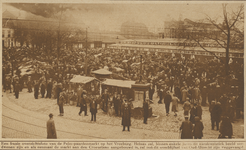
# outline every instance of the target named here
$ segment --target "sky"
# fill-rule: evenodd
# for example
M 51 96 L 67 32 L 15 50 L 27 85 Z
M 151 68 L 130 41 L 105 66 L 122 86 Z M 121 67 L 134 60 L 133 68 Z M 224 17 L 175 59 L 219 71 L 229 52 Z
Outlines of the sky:
M 134 3 L 124 2 L 112 2 L 108 3 L 69 3 L 62 5 L 68 6 L 73 9 L 65 10 L 67 11 L 62 15 L 68 20 L 75 23 L 83 23 L 87 26 L 91 28 L 98 28 L 101 30 L 119 30 L 122 23 L 129 21 L 140 23 L 144 23 L 150 30 L 154 30 L 160 28 L 164 26 L 164 21 L 170 20 L 172 19 L 176 20 L 183 19 L 187 18 L 191 20 L 199 20 L 204 19 L 207 15 L 213 18 L 219 18 L 220 21 L 222 17 L 222 7 L 221 3 L 215 2 L 206 3 L 196 3 L 188 2 L 190 3 L 178 2 L 174 3 L 160 2 L 138 2 Z M 2 4 L 3 11 L 7 10 L 13 12 L 17 14 L 24 13 L 29 11 L 33 11 L 33 6 L 28 6 L 24 11 L 5 3 Z M 230 8 L 234 9 L 239 6 L 239 3 L 231 3 L 228 5 L 228 9 Z

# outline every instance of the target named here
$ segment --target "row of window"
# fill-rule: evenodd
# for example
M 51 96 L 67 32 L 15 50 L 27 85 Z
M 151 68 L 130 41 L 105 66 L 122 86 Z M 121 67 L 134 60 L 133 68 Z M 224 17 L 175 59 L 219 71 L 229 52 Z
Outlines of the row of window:
M 124 41 L 120 43 L 124 44 L 128 44 L 143 45 L 158 45 L 173 46 L 184 46 L 195 47 L 199 45 L 196 43 L 186 43 L 170 42 L 147 42 L 131 41 Z M 218 44 L 204 43 L 203 42 L 202 46 L 207 47 L 219 47 L 219 45 Z
M 128 52 L 132 51 L 136 52 L 138 51 L 153 52 L 158 53 L 156 52 L 172 53 L 190 54 L 193 55 L 201 55 L 212 56 L 214 55 L 208 52 L 200 51 L 196 51 L 192 50 L 194 51 L 182 50 L 176 50 L 160 49 L 147 48 L 133 47 L 121 47 L 121 50 L 124 51 L 128 51 Z M 231 53 L 230 52 L 229 57 L 239 58 L 243 58 L 244 56 L 244 54 L 242 53 Z M 213 53 L 217 56 L 222 57 L 226 57 L 226 53 L 218 52 Z M 119 50 L 119 48 L 115 46 L 109 46 L 110 49 Z
M 12 37 L 12 33 L 11 30 L 2 30 L 2 38 L 4 38 L 8 37 L 8 38 Z

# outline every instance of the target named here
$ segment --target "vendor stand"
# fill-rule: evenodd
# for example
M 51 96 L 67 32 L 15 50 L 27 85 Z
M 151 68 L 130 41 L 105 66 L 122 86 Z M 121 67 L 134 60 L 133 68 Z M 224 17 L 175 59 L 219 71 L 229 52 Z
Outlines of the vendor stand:
M 105 91 L 103 90 L 108 89 L 108 92 L 113 95 L 115 92 L 120 93 L 127 96 L 128 99 L 132 98 L 133 100 L 133 92 L 131 88 L 131 85 L 136 83 L 134 82 L 136 81 L 121 80 L 111 79 L 107 79 L 103 82 L 102 83 L 102 91 Z
M 75 75 L 70 81 L 73 85 L 72 87 L 75 89 L 77 89 L 79 85 L 82 85 L 84 90 L 86 90 L 88 94 L 97 95 L 101 94 L 100 93 L 100 81 L 98 80 L 94 77 L 83 76 L 79 75 Z
M 132 102 L 133 106 L 133 111 L 132 109 L 133 113 L 132 114 L 134 118 L 139 118 L 143 117 L 143 102 L 147 100 L 145 99 L 149 99 L 149 92 L 150 84 L 134 84 L 133 83 L 132 88 L 134 95 L 134 101 Z M 152 109 L 153 108 L 149 107 L 149 117 L 153 116 L 152 115 Z

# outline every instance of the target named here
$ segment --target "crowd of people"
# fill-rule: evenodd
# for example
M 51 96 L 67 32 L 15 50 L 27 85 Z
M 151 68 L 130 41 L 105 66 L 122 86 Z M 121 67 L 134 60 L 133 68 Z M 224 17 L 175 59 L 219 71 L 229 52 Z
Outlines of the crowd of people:
M 177 117 L 177 107 L 178 103 L 182 103 L 186 120 L 181 127 L 182 133 L 190 128 L 195 133 L 194 138 L 201 138 L 200 130 L 204 129 L 201 121 L 202 119 L 202 106 L 209 106 L 209 110 L 211 114 L 211 127 L 213 130 L 216 123 L 217 130 L 221 130 L 222 137 L 226 136 L 231 137 L 231 135 L 222 133 L 225 130 L 223 124 L 228 124 L 234 121 L 235 118 L 241 118 L 244 110 L 243 99 L 244 90 L 243 85 L 244 78 L 243 73 L 243 64 L 235 60 L 229 64 L 230 68 L 230 75 L 225 77 L 225 65 L 219 59 L 211 58 L 202 61 L 198 58 L 180 55 L 176 56 L 172 55 L 161 54 L 157 55 L 153 53 L 129 53 L 125 51 L 121 51 L 106 49 L 91 49 L 87 57 L 83 57 L 78 60 L 71 59 L 63 61 L 59 65 L 54 61 L 42 66 L 37 63 L 31 65 L 32 74 L 27 74 L 21 75 L 20 69 L 16 70 L 14 76 L 11 75 L 11 67 L 7 64 L 3 64 L 3 87 L 4 91 L 9 90 L 14 92 L 17 99 L 19 98 L 19 93 L 25 86 L 30 93 L 34 88 L 34 98 L 38 99 L 40 94 L 42 98 L 55 98 L 59 107 L 60 115 L 64 116 L 63 104 L 67 105 L 74 104 L 80 107 L 79 116 L 84 110 L 84 115 L 87 115 L 87 104 L 90 108 L 92 120 L 96 121 L 97 106 L 101 108 L 107 113 L 111 111 L 109 106 L 114 106 L 114 113 L 118 116 L 122 116 L 123 131 L 127 125 L 129 131 L 132 104 L 131 100 L 128 96 L 118 92 L 114 92 L 105 90 L 100 96 L 94 94 L 89 90 L 85 89 L 82 85 L 69 83 L 74 75 L 85 75 L 86 71 L 88 76 L 94 76 L 90 71 L 103 68 L 113 72 L 113 74 L 125 80 L 131 80 L 143 83 L 150 83 L 149 94 L 149 100 L 143 103 L 144 112 L 144 123 L 147 123 L 148 113 L 147 109 L 152 102 L 154 93 L 157 93 L 160 105 L 164 102 L 167 116 L 169 115 L 169 111 L 170 103 L 172 103 L 172 110 Z M 88 66 L 84 67 L 83 61 L 87 58 Z M 117 71 L 118 67 L 122 71 Z M 221 127 L 218 126 L 221 121 Z M 189 120 L 186 119 L 190 115 Z M 199 129 L 199 135 L 197 132 Z

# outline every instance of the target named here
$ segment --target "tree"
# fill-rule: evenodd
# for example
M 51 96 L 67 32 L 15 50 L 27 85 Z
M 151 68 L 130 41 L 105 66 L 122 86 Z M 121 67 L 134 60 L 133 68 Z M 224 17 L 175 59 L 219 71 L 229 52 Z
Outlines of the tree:
M 226 58 L 224 62 L 222 59 L 222 61 L 225 65 L 225 76 L 229 76 L 229 54 L 231 49 L 243 49 L 244 45 L 243 43 L 244 41 L 244 27 L 243 29 L 244 23 L 243 25 L 244 19 L 244 5 L 242 4 L 238 6 L 236 10 L 231 9 L 231 11 L 228 11 L 228 9 L 227 4 L 222 4 L 223 13 L 223 17 L 221 18 L 214 19 L 207 15 L 206 19 L 195 22 L 191 21 L 190 23 L 189 21 L 189 29 L 186 28 L 185 31 L 186 39 L 183 43 L 188 43 L 188 42 L 192 45 L 201 47 L 204 50 L 212 54 L 219 59 L 221 59 L 217 56 L 207 48 L 207 44 L 213 45 L 211 46 L 213 47 L 219 47 L 225 49 L 226 54 Z M 223 23 L 219 23 L 219 19 L 223 19 Z

